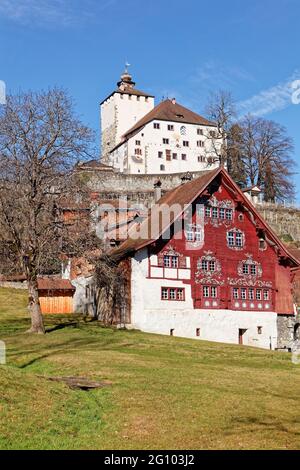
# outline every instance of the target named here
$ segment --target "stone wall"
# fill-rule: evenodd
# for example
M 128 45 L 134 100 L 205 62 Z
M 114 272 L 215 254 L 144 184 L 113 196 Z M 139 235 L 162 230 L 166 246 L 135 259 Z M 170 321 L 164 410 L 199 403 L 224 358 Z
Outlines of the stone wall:
M 265 220 L 279 236 L 284 237 L 290 238 L 294 241 L 300 241 L 300 209 L 295 207 L 286 207 L 282 205 L 270 204 L 258 204 L 257 207 L 258 210 Z
M 93 191 L 98 192 L 103 199 L 117 199 L 120 197 L 127 197 L 127 199 L 133 203 L 142 204 L 149 208 L 155 201 L 154 185 L 159 181 L 162 183 L 161 186 L 162 195 L 166 192 L 182 184 L 182 178 L 187 175 L 182 173 L 168 174 L 148 175 L 140 174 L 142 175 L 125 174 L 114 171 L 108 173 L 99 171 L 88 175 L 89 179 L 89 186 Z M 204 172 L 193 172 L 188 174 L 188 177 L 196 178 L 202 175 Z
M 293 345 L 294 337 L 294 329 L 296 322 L 296 321 L 295 317 L 288 316 L 282 315 L 278 315 L 277 318 L 278 340 L 278 348 L 284 348 L 291 349 Z
M 166 192 L 182 184 L 183 173 L 150 175 L 140 174 L 142 175 L 123 174 L 116 171 L 104 172 L 100 171 L 88 174 L 89 180 L 89 185 L 93 191 L 99 192 L 99 195 L 104 199 L 117 199 L 120 197 L 126 197 L 132 204 L 141 204 L 148 208 L 152 206 L 155 201 L 154 185 L 158 180 L 162 183 L 161 187 L 162 195 Z M 257 204 L 256 208 L 266 221 L 279 236 L 289 238 L 294 241 L 300 241 L 300 209 L 295 207 L 286 207 L 282 205 L 270 204 Z M 196 178 L 202 175 L 204 172 L 190 172 L 189 177 Z

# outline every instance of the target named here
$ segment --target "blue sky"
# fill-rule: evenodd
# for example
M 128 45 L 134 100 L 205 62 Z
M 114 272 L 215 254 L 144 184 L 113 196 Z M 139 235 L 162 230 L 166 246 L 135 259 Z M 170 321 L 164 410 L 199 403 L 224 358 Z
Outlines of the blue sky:
M 75 99 L 77 110 L 84 120 L 99 133 L 99 102 L 114 89 L 126 60 L 132 64 L 131 69 L 138 88 L 155 94 L 159 102 L 163 96 L 176 97 L 178 101 L 198 112 L 202 113 L 210 91 L 224 88 L 232 91 L 243 112 L 253 112 L 284 124 L 295 141 L 295 158 L 300 166 L 300 105 L 292 104 L 290 84 L 293 80 L 300 79 L 300 0 L 233 0 L 208 2 L 200 0 L 0 0 L 0 80 L 5 80 L 9 93 L 21 90 L 46 88 L 57 85 L 67 88 Z M 300 203 L 300 187 L 297 198 Z

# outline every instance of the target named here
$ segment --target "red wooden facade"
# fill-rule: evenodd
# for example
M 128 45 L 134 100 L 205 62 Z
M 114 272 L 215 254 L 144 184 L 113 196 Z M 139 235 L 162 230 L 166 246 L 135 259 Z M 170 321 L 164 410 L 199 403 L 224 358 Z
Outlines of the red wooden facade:
M 137 250 L 147 246 L 149 257 L 149 267 L 148 278 L 157 278 L 152 268 L 163 268 L 158 278 L 163 279 L 161 300 L 184 300 L 186 291 L 178 293 L 168 285 L 168 280 L 174 280 L 177 268 L 177 280 L 182 275 L 182 284 L 191 284 L 191 288 L 194 308 L 201 309 L 221 309 L 270 312 L 287 315 L 294 315 L 294 308 L 292 290 L 294 273 L 300 264 L 287 251 L 277 237 L 265 223 L 255 209 L 233 182 L 225 171 L 222 169 L 216 172 L 209 172 L 215 175 L 202 189 L 200 180 L 193 181 L 169 193 L 162 202 L 170 205 L 179 202 L 186 205 L 189 200 L 189 193 L 196 195 L 195 189 L 197 185 L 200 189 L 195 198 L 190 199 L 190 206 L 192 206 L 192 217 L 188 217 L 186 211 L 180 215 L 183 228 L 175 230 L 171 222 L 171 237 L 164 241 L 161 236 L 154 240 L 123 243 L 123 250 Z M 190 270 L 190 276 L 183 275 L 185 270 Z M 172 276 L 168 279 L 168 273 L 172 271 Z M 160 236 L 166 228 L 162 227 Z

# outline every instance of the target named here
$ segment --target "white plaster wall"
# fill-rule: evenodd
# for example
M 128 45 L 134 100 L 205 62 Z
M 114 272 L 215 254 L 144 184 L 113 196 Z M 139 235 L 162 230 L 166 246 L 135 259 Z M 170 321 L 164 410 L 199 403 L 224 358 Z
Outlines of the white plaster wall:
M 148 268 L 147 249 L 140 251 L 132 261 L 132 297 L 131 326 L 145 332 L 169 335 L 172 328 L 175 336 L 218 342 L 239 344 L 239 329 L 247 329 L 243 339 L 243 344 L 251 346 L 269 349 L 271 343 L 273 350 L 277 345 L 277 314 L 273 312 L 256 312 L 221 310 L 194 310 L 191 292 L 191 287 L 181 281 L 157 279 L 147 279 Z M 185 287 L 185 301 L 181 302 L 161 300 L 161 287 Z M 200 327 L 200 339 L 196 335 L 196 331 Z M 262 334 L 258 334 L 258 327 L 262 327 Z
M 73 298 L 74 312 L 77 313 L 84 313 L 85 307 L 87 303 L 86 294 L 86 286 L 92 283 L 93 281 L 93 277 L 91 277 L 87 278 L 83 276 L 72 280 L 71 282 L 73 286 L 74 286 L 76 290 Z
M 216 152 L 212 139 L 208 137 L 210 131 L 215 129 L 210 127 L 163 121 L 154 121 L 149 123 L 123 145 L 111 154 L 111 164 L 122 171 L 123 169 L 132 174 L 136 174 L 183 173 L 189 171 L 199 171 L 207 169 L 213 169 L 219 167 L 219 161 L 210 165 L 206 162 L 198 162 L 198 156 L 216 157 Z M 135 155 L 136 140 L 141 141 L 142 156 L 138 160 Z M 166 149 L 171 150 L 171 153 L 177 153 L 177 160 L 166 161 Z M 180 129 L 183 124 L 187 130 L 185 136 L 180 135 Z M 197 146 L 197 140 L 202 140 L 205 145 L 203 148 Z M 154 122 L 160 122 L 160 129 L 153 129 Z M 168 131 L 168 124 L 174 125 L 174 131 Z M 203 135 L 197 135 L 197 128 L 203 129 Z M 183 147 L 183 140 L 189 141 L 189 147 Z M 169 144 L 163 144 L 163 138 L 169 138 Z M 182 153 L 187 155 L 187 161 L 181 159 Z M 163 158 L 158 157 L 159 151 L 163 152 Z M 161 170 L 160 165 L 165 165 L 165 170 Z M 217 143 L 220 150 L 221 140 Z M 121 163 L 123 157 L 124 164 Z
M 146 102 L 146 97 L 141 96 L 138 101 L 138 96 L 132 95 L 130 100 L 129 95 L 125 94 L 115 93 L 101 105 L 101 122 L 102 132 L 114 124 L 116 127 L 116 131 L 114 145 L 116 145 L 120 142 L 123 135 L 139 120 L 154 108 L 154 98 L 149 97 Z

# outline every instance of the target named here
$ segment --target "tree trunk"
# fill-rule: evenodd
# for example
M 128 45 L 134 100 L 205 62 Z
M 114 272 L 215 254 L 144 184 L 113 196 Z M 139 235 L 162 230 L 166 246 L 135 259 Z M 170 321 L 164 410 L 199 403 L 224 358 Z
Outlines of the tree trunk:
M 27 331 L 30 333 L 45 334 L 45 330 L 43 320 L 40 304 L 38 292 L 38 288 L 37 281 L 32 280 L 28 280 L 29 305 L 29 310 L 31 317 L 31 328 Z

